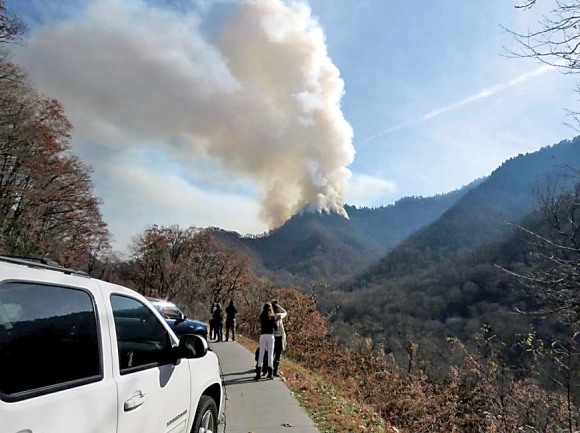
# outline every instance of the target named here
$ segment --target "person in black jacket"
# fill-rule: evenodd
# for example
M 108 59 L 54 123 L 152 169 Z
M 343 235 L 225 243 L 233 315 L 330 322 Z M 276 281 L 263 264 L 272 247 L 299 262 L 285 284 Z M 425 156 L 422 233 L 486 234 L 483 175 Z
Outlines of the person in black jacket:
M 217 303 L 216 308 L 213 314 L 213 316 L 216 338 L 215 342 L 222 342 L 223 338 L 223 328 L 224 314 L 220 303 Z
M 213 315 L 217 307 L 217 301 L 213 301 L 210 312 L 209 327 L 210 325 L 209 339 L 211 340 L 216 338 L 216 331 L 215 320 L 213 319 Z
M 259 351 L 258 364 L 256 367 L 256 375 L 253 380 L 258 381 L 261 377 L 260 372 L 264 359 L 266 350 L 268 353 L 268 379 L 273 379 L 273 372 L 274 342 L 275 342 L 274 333 L 277 327 L 276 322 L 276 318 L 274 314 L 272 306 L 270 303 L 266 303 L 260 316 L 260 324 L 261 328 L 260 337 L 260 346 Z
M 236 318 L 237 310 L 232 300 L 231 299 L 226 311 L 227 316 L 226 321 L 226 343 L 229 339 L 230 329 L 232 332 L 232 340 L 235 341 L 236 337 Z

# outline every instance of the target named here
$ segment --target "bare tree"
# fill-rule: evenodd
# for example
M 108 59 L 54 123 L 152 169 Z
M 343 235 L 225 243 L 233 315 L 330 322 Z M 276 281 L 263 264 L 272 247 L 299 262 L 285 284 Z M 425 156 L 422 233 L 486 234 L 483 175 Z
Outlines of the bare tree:
M 134 271 L 131 276 L 137 289 L 148 295 L 153 295 L 169 300 L 176 300 L 193 308 L 198 304 L 213 301 L 225 302 L 239 294 L 256 286 L 257 279 L 252 269 L 252 262 L 246 255 L 221 244 L 211 232 L 192 227 L 185 229 L 176 226 L 164 227 L 154 225 L 135 240 L 132 253 Z
M 23 22 L 14 14 L 6 9 L 4 0 L 0 0 L 0 251 L 10 254 L 49 257 L 57 260 L 65 265 L 83 268 L 92 272 L 98 258 L 110 249 L 109 234 L 99 209 L 100 201 L 94 194 L 90 168 L 71 152 L 71 136 L 72 126 L 66 117 L 62 106 L 57 100 L 45 98 L 36 92 L 28 80 L 25 72 L 11 60 L 5 44 L 19 42 L 25 30 Z
M 571 168 L 572 174 L 549 181 L 538 193 L 539 212 L 543 223 L 536 229 L 531 229 L 522 225 L 516 225 L 527 236 L 530 248 L 531 264 L 528 270 L 520 272 L 508 271 L 518 278 L 524 288 L 541 306 L 540 314 L 554 314 L 567 324 L 580 330 L 580 172 Z
M 99 210 L 100 200 L 94 196 L 91 174 L 91 169 L 71 153 L 71 126 L 60 103 L 56 100 L 43 98 L 26 82 L 26 75 L 22 70 L 5 59 L 0 58 L 0 231 L 4 253 L 23 255 L 49 256 L 65 264 L 86 268 L 109 244 L 109 235 Z
M 519 44 L 520 50 L 508 50 L 508 52 L 517 57 L 535 58 L 547 64 L 565 69 L 572 73 L 580 73 L 580 0 L 555 0 L 556 8 L 538 23 L 539 28 L 522 32 L 506 29 L 516 40 Z M 536 5 L 537 0 L 531 0 L 516 6 L 516 8 L 529 9 Z
M 0 0 L 0 45 L 10 43 L 19 42 L 22 36 L 26 30 L 26 26 L 22 20 L 14 13 L 6 8 L 5 4 L 5 0 Z
M 538 23 L 538 28 L 523 32 L 510 29 L 504 29 L 512 35 L 518 43 L 519 49 L 505 49 L 510 56 L 521 58 L 534 58 L 544 63 L 558 68 L 569 74 L 580 73 L 580 0 L 555 0 L 555 8 Z M 537 4 L 539 0 L 526 0 L 514 7 L 520 9 L 531 9 Z M 568 125 L 577 130 L 580 123 L 578 116 L 580 113 L 574 110 L 567 110 L 569 115 L 575 119 L 576 125 Z M 580 93 L 580 86 L 576 87 L 576 92 Z

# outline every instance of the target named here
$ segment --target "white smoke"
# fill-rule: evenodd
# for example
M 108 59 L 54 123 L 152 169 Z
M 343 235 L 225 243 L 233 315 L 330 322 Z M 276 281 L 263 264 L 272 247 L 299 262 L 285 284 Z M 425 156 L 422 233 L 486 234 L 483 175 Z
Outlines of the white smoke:
M 262 192 L 262 217 L 274 228 L 306 205 L 344 215 L 343 202 L 350 171 L 346 168 L 353 160 L 352 129 L 343 117 L 340 106 L 345 84 L 328 55 L 323 32 L 307 5 L 298 2 L 287 4 L 280 0 L 262 0 L 246 1 L 236 5 L 214 41 L 202 36 L 200 16 L 193 12 L 183 13 L 151 6 L 140 0 L 95 0 L 88 5 L 80 18 L 37 29 L 17 54 L 18 60 L 30 70 L 33 78 L 43 92 L 61 100 L 75 126 L 75 143 L 98 143 L 112 152 L 124 152 L 147 146 L 193 166 L 200 158 L 212 158 L 231 174 L 252 179 Z

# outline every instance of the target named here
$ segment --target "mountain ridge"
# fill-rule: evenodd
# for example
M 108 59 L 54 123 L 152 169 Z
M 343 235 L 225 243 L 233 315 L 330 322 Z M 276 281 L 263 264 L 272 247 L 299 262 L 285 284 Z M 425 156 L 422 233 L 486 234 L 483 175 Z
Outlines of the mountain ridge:
M 570 140 L 564 140 L 556 144 L 542 147 L 539 151 L 519 155 L 506 160 L 481 183 L 468 191 L 451 207 L 436 220 L 412 234 L 371 267 L 343 285 L 343 290 L 355 290 L 382 279 L 397 278 L 408 275 L 434 264 L 461 250 L 474 249 L 488 242 L 493 242 L 508 236 L 512 230 L 509 223 L 518 222 L 534 210 L 536 199 L 536 192 L 544 183 L 552 178 L 564 175 L 570 166 L 580 166 L 580 136 Z
M 382 257 L 392 248 L 399 244 L 411 233 L 436 219 L 468 191 L 481 183 L 486 178 L 480 178 L 454 191 L 429 197 L 415 196 L 404 197 L 389 205 L 372 208 L 344 205 L 349 218 L 330 213 L 315 213 L 306 211 L 296 214 L 280 227 L 264 235 L 252 236 L 243 236 L 238 233 L 217 228 L 210 228 L 220 240 L 244 251 L 254 259 L 259 272 L 274 279 L 279 284 L 298 284 L 304 287 L 319 279 L 323 279 L 331 283 L 335 283 L 359 272 Z

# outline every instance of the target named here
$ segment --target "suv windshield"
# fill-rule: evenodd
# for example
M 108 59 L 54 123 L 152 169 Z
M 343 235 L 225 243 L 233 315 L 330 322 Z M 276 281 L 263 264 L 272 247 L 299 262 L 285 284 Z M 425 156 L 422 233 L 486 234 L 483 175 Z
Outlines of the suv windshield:
M 151 303 L 160 313 L 164 317 L 168 319 L 180 319 L 184 316 L 182 312 L 175 304 L 169 302 L 153 301 Z

